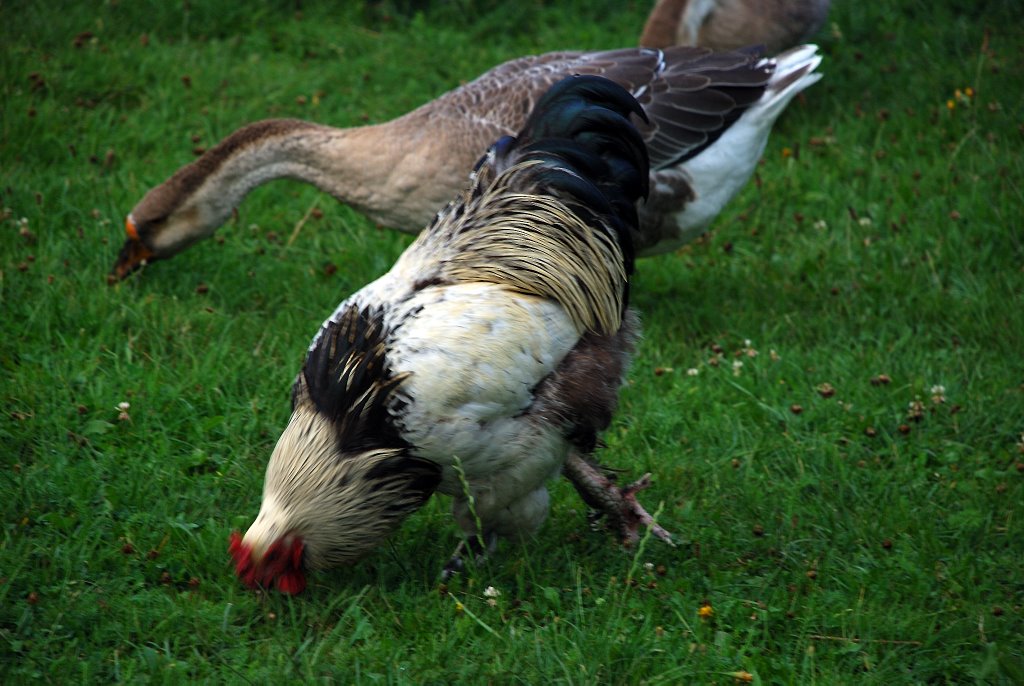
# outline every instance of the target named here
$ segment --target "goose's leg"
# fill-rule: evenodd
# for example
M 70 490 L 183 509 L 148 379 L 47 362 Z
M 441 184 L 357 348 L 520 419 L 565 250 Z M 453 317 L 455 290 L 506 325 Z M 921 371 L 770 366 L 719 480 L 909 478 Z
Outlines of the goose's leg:
M 608 520 L 618 531 L 625 545 L 630 545 L 638 541 L 643 527 L 650 527 L 653 534 L 662 541 L 674 546 L 671 535 L 668 531 L 656 524 L 653 518 L 636 499 L 636 493 L 650 486 L 650 474 L 646 474 L 630 485 L 620 488 L 602 472 L 600 467 L 589 462 L 573 450 L 567 459 L 562 472 L 574 486 L 586 504 Z

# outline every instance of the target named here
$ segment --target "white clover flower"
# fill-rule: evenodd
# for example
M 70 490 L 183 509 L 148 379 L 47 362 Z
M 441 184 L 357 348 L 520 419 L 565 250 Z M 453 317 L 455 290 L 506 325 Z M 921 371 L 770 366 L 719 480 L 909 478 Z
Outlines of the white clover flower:
M 739 360 L 733 360 L 732 367 L 734 376 L 739 376 L 741 372 L 743 366 L 743 362 Z
M 688 368 L 686 372 L 688 376 L 697 376 L 699 373 L 699 369 L 697 368 Z
M 873 223 L 872 219 L 866 216 L 858 218 L 858 224 L 862 227 L 870 227 Z
M 493 586 L 488 586 L 483 590 L 483 595 L 488 598 L 495 598 L 500 596 L 501 592 Z
M 815 229 L 820 230 L 826 230 L 828 227 L 827 222 L 822 219 L 816 221 L 813 225 Z
M 946 389 L 941 385 L 933 385 L 930 390 L 930 394 L 935 395 L 944 395 Z
M 645 562 L 643 566 L 645 570 L 649 572 L 653 571 L 655 565 L 651 562 Z
M 126 401 L 122 401 L 117 405 L 116 409 L 122 412 L 125 412 L 130 409 L 130 403 Z

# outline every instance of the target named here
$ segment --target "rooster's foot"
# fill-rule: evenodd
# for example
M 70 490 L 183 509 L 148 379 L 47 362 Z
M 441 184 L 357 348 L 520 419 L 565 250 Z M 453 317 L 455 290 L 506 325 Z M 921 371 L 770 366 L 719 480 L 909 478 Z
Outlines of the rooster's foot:
M 599 466 L 592 464 L 576 453 L 570 455 L 565 464 L 564 473 L 579 493 L 587 505 L 596 511 L 598 517 L 606 517 L 608 522 L 616 528 L 625 545 L 635 544 L 639 539 L 644 528 L 649 528 L 654 536 L 670 545 L 674 545 L 671 534 L 656 523 L 654 519 L 636 499 L 636 494 L 650 485 L 650 474 L 646 474 L 638 480 L 624 487 L 619 487 L 603 473 Z
M 471 536 L 461 541 L 442 570 L 439 577 L 441 582 L 447 582 L 454 576 L 461 573 L 465 570 L 466 563 L 465 559 L 468 555 L 473 557 L 475 564 L 482 564 L 486 557 L 495 550 L 497 543 L 497 537 L 493 534 L 486 534 L 482 536 Z

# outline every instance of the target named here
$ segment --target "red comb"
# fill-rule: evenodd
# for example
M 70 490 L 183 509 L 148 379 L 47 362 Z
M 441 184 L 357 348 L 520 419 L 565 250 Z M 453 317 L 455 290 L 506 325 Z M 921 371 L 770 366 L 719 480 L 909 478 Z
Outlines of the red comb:
M 251 547 L 243 544 L 241 535 L 237 531 L 233 531 L 230 535 L 229 540 L 229 553 L 234 561 L 236 568 L 236 573 L 240 578 L 249 588 L 256 588 L 256 570 L 251 557 L 252 552 Z
M 236 531 L 231 533 L 229 540 L 229 552 L 235 563 L 236 573 L 244 584 L 250 588 L 261 586 L 269 588 L 275 585 L 279 591 L 288 594 L 298 594 L 306 588 L 306 582 L 302 562 L 304 544 L 300 538 L 296 538 L 291 544 L 290 550 L 284 555 L 275 555 L 284 545 L 280 540 L 272 544 L 260 564 L 255 564 L 252 559 L 252 547 L 243 543 L 241 535 Z
M 297 538 L 291 545 L 290 555 L 285 556 L 285 565 L 278 574 L 276 581 L 278 590 L 287 594 L 299 594 L 306 588 L 306 581 L 303 566 L 303 556 L 304 544 L 301 538 Z
M 306 586 L 305 576 L 301 570 L 286 572 L 277 579 L 277 589 L 283 593 L 290 594 L 297 594 L 302 592 Z

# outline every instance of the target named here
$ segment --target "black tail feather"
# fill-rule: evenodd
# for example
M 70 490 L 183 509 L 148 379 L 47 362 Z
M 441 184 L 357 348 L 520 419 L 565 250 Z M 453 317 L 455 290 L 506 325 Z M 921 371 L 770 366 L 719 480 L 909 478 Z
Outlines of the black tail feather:
M 637 226 L 636 202 L 649 193 L 649 161 L 646 145 L 629 118 L 632 114 L 646 122 L 646 114 L 630 93 L 616 83 L 602 77 L 583 75 L 566 78 L 554 85 L 538 102 L 523 128 L 514 139 L 506 138 L 495 144 L 480 164 L 492 166 L 495 173 L 526 160 L 540 160 L 546 168 L 534 177 L 549 190 L 571 196 L 583 210 L 612 219 L 626 261 L 627 273 L 632 271 L 634 255 L 632 236 Z

